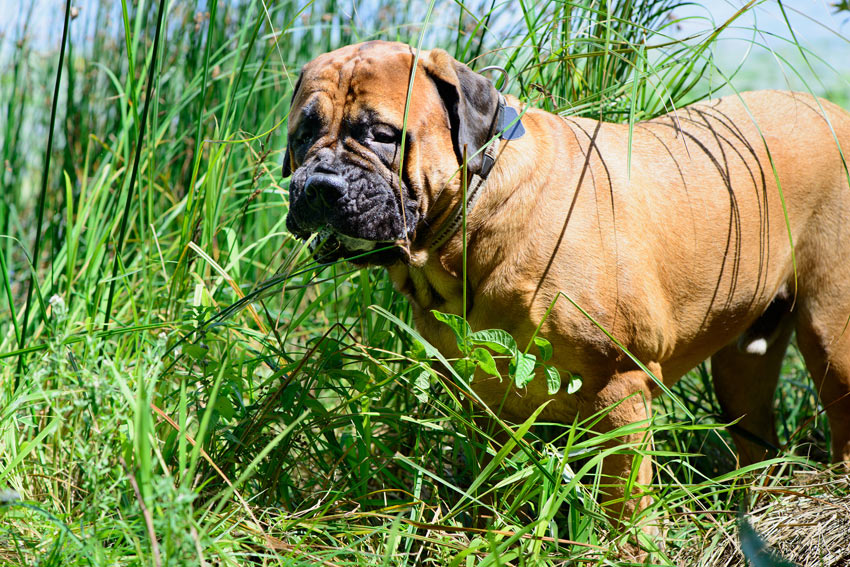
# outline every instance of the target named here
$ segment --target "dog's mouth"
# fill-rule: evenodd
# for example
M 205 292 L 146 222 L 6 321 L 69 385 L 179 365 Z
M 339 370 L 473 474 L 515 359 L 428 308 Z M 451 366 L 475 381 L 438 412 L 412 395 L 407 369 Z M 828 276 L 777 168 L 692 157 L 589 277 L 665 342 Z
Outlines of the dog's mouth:
M 393 263 L 403 257 L 403 248 L 399 246 L 400 240 L 390 240 L 376 241 L 353 237 L 340 233 L 331 226 L 327 225 L 318 231 L 309 243 L 310 252 L 314 259 L 321 263 L 330 263 L 340 260 L 346 260 L 356 264 L 379 264 L 383 265 Z

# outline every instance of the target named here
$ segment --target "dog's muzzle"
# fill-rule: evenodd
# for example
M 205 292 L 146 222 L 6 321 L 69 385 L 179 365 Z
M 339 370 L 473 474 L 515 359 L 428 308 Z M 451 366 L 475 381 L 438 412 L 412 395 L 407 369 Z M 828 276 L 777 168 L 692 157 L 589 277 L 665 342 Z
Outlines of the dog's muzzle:
M 331 262 L 341 258 L 352 259 L 357 263 L 388 264 L 402 258 L 396 245 L 411 238 L 419 218 L 418 205 L 403 184 L 400 192 L 381 176 L 359 166 L 343 164 L 336 166 L 320 161 L 314 164 L 306 164 L 293 173 L 290 183 L 290 208 L 286 221 L 288 230 L 303 240 L 318 232 L 312 244 L 312 254 L 320 262 Z

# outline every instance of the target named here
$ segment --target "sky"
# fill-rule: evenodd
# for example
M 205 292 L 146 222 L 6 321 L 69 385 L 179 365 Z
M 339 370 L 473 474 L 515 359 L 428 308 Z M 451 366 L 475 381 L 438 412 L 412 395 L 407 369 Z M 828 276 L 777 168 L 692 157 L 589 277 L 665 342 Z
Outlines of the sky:
M 774 1 L 763 2 L 751 13 L 745 14 L 726 31 L 714 50 L 720 67 L 728 71 L 744 61 L 742 72 L 737 75 L 735 83 L 742 90 L 756 88 L 789 88 L 799 90 L 810 89 L 817 94 L 831 95 L 846 104 L 850 98 L 850 12 L 835 13 L 832 3 L 821 0 L 793 0 L 783 3 L 789 22 L 784 19 L 778 3 Z M 738 0 L 710 0 L 702 3 L 705 7 L 690 7 L 679 11 L 679 17 L 695 17 L 682 23 L 682 33 L 696 33 L 706 28 L 706 23 L 696 18 L 709 16 L 718 25 L 730 18 L 743 3 Z M 789 21 L 795 37 L 809 51 L 804 59 L 798 47 L 790 43 Z M 771 49 L 774 53 L 763 47 L 752 47 L 753 26 L 760 31 L 755 41 Z
M 850 13 L 834 14 L 833 3 L 822 0 L 790 0 L 783 3 L 793 26 L 796 32 L 811 39 L 816 39 L 832 35 L 825 27 L 835 30 L 843 30 L 844 35 L 850 36 Z M 745 15 L 740 21 L 742 24 L 751 26 L 756 20 L 759 28 L 769 33 L 785 33 L 788 29 L 776 1 L 760 2 L 754 13 Z M 707 11 L 717 24 L 729 19 L 745 2 L 737 0 L 709 0 L 696 3 L 701 6 L 690 6 L 677 9 L 681 17 L 690 16 L 705 16 Z M 697 29 L 705 26 L 694 21 L 691 25 L 684 23 L 685 29 Z

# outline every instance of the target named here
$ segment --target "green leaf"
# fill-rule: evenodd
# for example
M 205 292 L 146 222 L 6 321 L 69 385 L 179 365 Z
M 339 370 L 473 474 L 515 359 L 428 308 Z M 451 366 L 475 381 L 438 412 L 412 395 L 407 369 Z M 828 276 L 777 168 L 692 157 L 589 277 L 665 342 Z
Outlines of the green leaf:
M 318 400 L 308 397 L 303 400 L 303 405 L 313 412 L 323 417 L 328 414 L 327 409 Z
M 513 374 L 515 383 L 518 388 L 524 388 L 534 377 L 534 371 L 536 363 L 536 358 L 534 355 L 518 352 L 511 364 L 511 373 Z
M 467 321 L 458 315 L 442 313 L 436 310 L 432 310 L 432 313 L 437 320 L 446 324 L 451 328 L 455 335 L 459 349 L 465 354 L 468 354 L 468 350 L 466 340 L 471 333 L 471 329 Z
M 371 381 L 371 374 L 358 370 L 348 368 L 343 370 L 333 369 L 329 369 L 326 371 L 328 376 L 346 379 L 349 381 L 353 390 L 359 393 L 364 393 L 368 387 Z
M 561 377 L 556 367 L 549 365 L 543 365 L 547 385 L 548 393 L 551 395 L 557 394 L 560 389 L 561 385 Z
M 187 344 L 182 346 L 182 350 L 191 357 L 196 360 L 201 360 L 206 357 L 209 349 L 206 345 L 196 344 Z
M 234 418 L 235 412 L 233 405 L 230 401 L 227 396 L 223 395 L 219 395 L 215 401 L 214 407 L 222 417 L 228 420 Z
M 469 335 L 468 341 L 472 344 L 489 348 L 499 354 L 503 354 L 515 356 L 518 350 L 516 343 L 512 336 L 504 330 L 498 329 L 490 329 L 478 331 Z
M 425 404 L 429 399 L 430 383 L 430 374 L 426 369 L 422 369 L 418 374 L 414 380 L 414 394 L 418 401 Z
M 395 335 L 388 330 L 380 330 L 373 333 L 369 340 L 369 344 L 373 346 L 382 345 L 389 343 L 395 339 Z
M 500 374 L 496 365 L 496 363 L 492 355 L 488 350 L 479 347 L 474 349 L 471 354 L 471 358 L 476 361 L 479 367 L 485 372 L 494 376 L 500 377 Z
M 550 360 L 553 354 L 553 348 L 551 344 L 548 340 L 544 338 L 539 336 L 535 336 L 534 341 L 535 345 L 539 348 L 540 352 L 540 357 L 543 362 Z
M 461 358 L 454 363 L 453 367 L 463 380 L 468 381 L 472 376 L 477 366 L 476 361 L 469 358 Z
M 581 376 L 576 374 L 570 373 L 568 371 L 569 379 L 567 383 L 566 390 L 568 394 L 575 394 L 581 387 L 583 383 Z
M 419 341 L 414 339 L 411 344 L 411 346 L 407 353 L 409 357 L 415 360 L 423 360 L 427 358 L 428 354 L 426 349 L 424 345 Z

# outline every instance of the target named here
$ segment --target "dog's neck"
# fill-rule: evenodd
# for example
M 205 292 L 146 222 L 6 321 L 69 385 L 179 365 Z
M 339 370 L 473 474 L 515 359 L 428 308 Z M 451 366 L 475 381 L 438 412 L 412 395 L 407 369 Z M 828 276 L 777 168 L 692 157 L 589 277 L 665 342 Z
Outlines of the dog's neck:
M 410 249 L 408 260 L 388 267 L 388 271 L 397 289 L 406 295 L 417 310 L 427 313 L 433 310 L 460 315 L 463 311 L 464 274 L 466 278 L 466 313 L 471 312 L 473 298 L 480 283 L 502 263 L 501 256 L 488 249 L 481 249 L 483 240 L 477 237 L 482 232 L 500 232 L 501 219 L 490 214 L 494 205 L 489 200 L 484 186 L 480 206 L 470 212 L 467 221 L 465 242 L 463 229 L 458 230 L 441 246 L 437 249 L 430 245 L 430 239 L 415 243 Z M 504 172 L 510 171 L 510 166 L 503 163 L 496 166 L 493 172 L 503 187 L 517 183 Z M 466 266 L 463 265 L 464 245 L 466 249 Z
M 434 249 L 431 237 L 412 243 L 407 262 L 400 262 L 387 269 L 397 289 L 408 297 L 416 310 L 426 314 L 433 310 L 455 314 L 463 313 L 463 297 L 464 273 L 466 277 L 467 314 L 472 312 L 472 299 L 485 280 L 496 271 L 510 270 L 512 260 L 505 257 L 501 250 L 489 244 L 500 240 L 490 238 L 495 234 L 510 233 L 514 243 L 523 238 L 523 230 L 516 228 L 528 225 L 528 212 L 534 209 L 527 204 L 535 199 L 524 182 L 528 175 L 527 167 L 517 167 L 516 160 L 534 154 L 536 141 L 529 136 L 501 143 L 492 169 L 475 207 L 468 212 L 465 244 L 462 229 L 455 231 L 439 249 Z M 467 251 L 467 267 L 463 266 L 464 243 Z M 460 202 L 456 198 L 446 210 L 454 208 Z
M 463 311 L 463 299 L 462 260 L 443 251 L 430 251 L 426 248 L 412 252 L 410 263 L 398 263 L 388 267 L 388 271 L 397 289 L 409 298 L 415 310 L 425 313 L 435 310 L 443 312 L 459 314 Z M 470 300 L 473 294 L 469 277 L 467 283 L 467 311 L 471 309 Z

